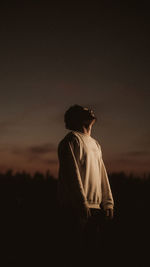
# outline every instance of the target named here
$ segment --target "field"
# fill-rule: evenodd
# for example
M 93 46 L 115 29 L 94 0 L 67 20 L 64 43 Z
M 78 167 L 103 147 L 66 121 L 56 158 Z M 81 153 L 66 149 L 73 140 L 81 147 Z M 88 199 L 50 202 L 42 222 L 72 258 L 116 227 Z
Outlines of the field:
M 74 266 L 73 264 L 77 258 L 77 250 L 73 252 L 71 259 L 69 259 L 69 254 L 66 250 L 65 240 L 60 240 L 60 232 L 63 231 L 58 209 L 56 193 L 57 191 L 57 180 L 48 173 L 45 176 L 40 173 L 36 173 L 32 176 L 25 172 L 13 174 L 11 169 L 4 174 L 0 174 L 0 203 L 1 221 L 0 227 L 1 257 L 0 256 L 1 266 L 36 266 L 37 264 L 41 266 L 62 266 L 61 252 L 65 253 L 70 262 L 69 266 Z M 150 175 L 144 178 L 134 177 L 133 175 L 127 176 L 123 173 L 115 173 L 109 175 L 110 182 L 115 202 L 115 215 L 113 221 L 107 224 L 104 236 L 104 247 L 103 251 L 99 248 L 99 244 L 91 244 L 91 248 L 92 262 L 96 261 L 99 267 L 104 260 L 105 266 L 121 266 L 143 267 L 148 266 L 149 254 L 149 243 L 150 237 L 149 232 L 150 218 L 149 220 L 150 190 Z M 82 266 L 85 264 L 78 261 L 78 266 Z M 89 252 L 85 256 L 88 263 Z

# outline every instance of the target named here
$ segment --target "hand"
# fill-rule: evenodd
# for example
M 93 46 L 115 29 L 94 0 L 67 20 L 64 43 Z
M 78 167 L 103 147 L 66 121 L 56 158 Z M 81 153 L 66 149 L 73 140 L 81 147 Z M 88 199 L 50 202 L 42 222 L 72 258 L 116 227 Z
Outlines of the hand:
M 107 209 L 106 208 L 105 213 L 106 218 L 112 220 L 114 215 L 113 213 L 113 209 Z
M 91 213 L 89 207 L 86 205 L 82 206 L 82 209 L 80 211 L 80 215 L 82 219 L 87 221 L 88 219 L 91 215 Z
M 91 215 L 91 214 L 90 210 L 88 206 L 84 206 L 84 213 L 83 211 L 84 214 L 83 215 L 85 219 L 88 219 Z

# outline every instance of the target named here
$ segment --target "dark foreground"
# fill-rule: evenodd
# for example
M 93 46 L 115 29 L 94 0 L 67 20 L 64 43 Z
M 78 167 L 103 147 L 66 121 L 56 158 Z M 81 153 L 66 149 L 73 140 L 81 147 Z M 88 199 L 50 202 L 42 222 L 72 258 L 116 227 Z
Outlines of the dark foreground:
M 1 245 L 0 266 L 58 266 L 115 266 L 142 267 L 149 266 L 149 248 L 150 236 L 149 232 L 150 224 L 149 214 L 150 196 L 150 177 L 144 180 L 138 178 L 126 177 L 123 173 L 110 175 L 110 181 L 115 202 L 115 216 L 113 221 L 104 223 L 103 234 L 92 242 L 88 248 L 84 245 L 81 252 L 76 242 L 72 242 L 75 231 L 70 232 L 69 240 L 65 235 L 63 223 L 58 208 L 56 199 L 57 181 L 47 173 L 45 177 L 41 174 L 37 173 L 32 177 L 25 173 L 19 173 L 13 176 L 11 170 L 4 175 L 0 174 L 0 241 Z

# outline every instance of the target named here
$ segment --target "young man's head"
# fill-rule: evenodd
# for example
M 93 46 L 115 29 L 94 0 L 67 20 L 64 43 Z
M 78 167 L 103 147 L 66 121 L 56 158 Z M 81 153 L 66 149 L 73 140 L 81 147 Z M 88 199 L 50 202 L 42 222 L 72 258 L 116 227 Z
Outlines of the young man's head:
M 96 122 L 96 117 L 93 111 L 87 108 L 83 107 L 79 105 L 72 105 L 65 113 L 64 118 L 65 124 L 67 129 L 76 131 L 80 131 L 83 127 L 87 129 L 88 129 L 90 125 L 94 124 L 95 120 Z

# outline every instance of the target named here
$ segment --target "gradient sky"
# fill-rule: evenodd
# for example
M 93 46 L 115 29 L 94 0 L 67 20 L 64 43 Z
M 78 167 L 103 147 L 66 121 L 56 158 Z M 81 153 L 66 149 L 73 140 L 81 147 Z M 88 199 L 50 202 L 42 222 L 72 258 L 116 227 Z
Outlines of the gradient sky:
M 150 29 L 149 8 L 143 4 L 139 5 L 126 2 L 119 4 L 113 1 L 78 1 L 13 1 L 1 5 L 0 14 L 0 110 L 0 172 L 12 168 L 16 171 L 25 170 L 32 173 L 37 170 L 44 172 L 49 169 L 56 177 L 58 169 L 57 148 L 58 143 L 68 131 L 64 129 L 63 115 L 67 108 L 73 104 L 78 104 L 90 107 L 94 110 L 98 118 L 98 123 L 93 127 L 92 135 L 100 142 L 107 171 L 121 171 L 139 173 L 150 172 L 150 128 L 149 117 L 150 95 L 150 81 L 149 77 L 150 63 Z

